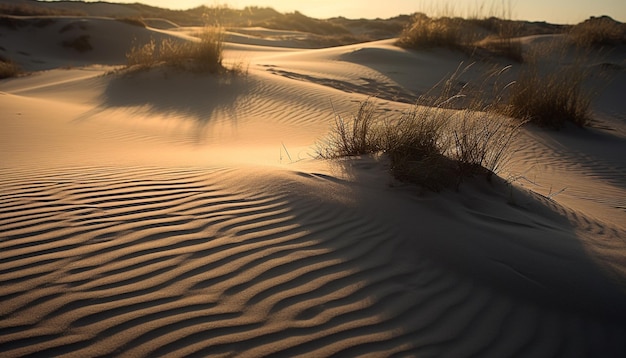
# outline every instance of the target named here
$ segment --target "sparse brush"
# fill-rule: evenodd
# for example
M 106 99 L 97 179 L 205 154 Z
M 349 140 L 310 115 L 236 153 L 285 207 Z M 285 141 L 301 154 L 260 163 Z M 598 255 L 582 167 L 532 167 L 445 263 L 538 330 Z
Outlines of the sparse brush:
M 587 74 L 581 65 L 576 64 L 568 66 L 559 66 L 548 71 L 541 72 L 537 65 L 530 65 L 522 70 L 516 82 L 511 88 L 509 101 L 504 113 L 513 117 L 527 120 L 540 126 L 557 129 L 563 127 L 566 122 L 571 122 L 579 126 L 586 126 L 590 119 L 591 94 L 583 89 L 583 83 Z
M 449 113 L 437 108 L 415 105 L 410 112 L 405 113 L 396 121 L 387 120 L 383 130 L 383 147 L 391 162 L 391 170 L 394 177 L 402 181 L 414 183 L 434 191 L 438 191 L 451 186 L 457 182 L 453 164 L 444 154 L 449 145 L 446 134 L 446 129 L 448 125 Z
M 494 112 L 499 107 L 502 91 L 497 84 L 493 85 L 495 98 L 488 102 L 479 97 L 470 98 L 462 93 L 465 87 L 453 92 L 453 84 L 464 71 L 460 68 L 452 77 L 440 83 L 443 88 L 431 91 L 440 95 L 421 97 L 417 102 L 428 105 L 417 104 L 409 111 L 397 118 L 386 118 L 379 120 L 373 102 L 369 100 L 362 103 L 352 121 L 347 123 L 342 117 L 335 115 L 335 123 L 330 135 L 318 148 L 318 155 L 323 158 L 332 158 L 384 152 L 390 160 L 392 174 L 399 180 L 417 184 L 428 189 L 435 191 L 458 186 L 464 178 L 476 175 L 484 175 L 488 180 L 504 166 L 508 158 L 510 143 L 518 131 L 520 123 L 514 124 L 507 118 Z M 482 91 L 493 81 L 485 80 L 480 86 Z M 506 70 L 501 70 L 488 78 L 501 76 Z M 450 109 L 457 108 L 457 102 L 463 103 L 463 110 Z
M 572 27 L 569 32 L 569 36 L 576 45 L 583 47 L 592 47 L 611 46 L 621 44 L 626 44 L 626 25 L 618 22 L 608 17 L 593 18 L 593 17 L 585 21 Z
M 472 35 L 468 33 L 464 27 L 464 20 L 459 18 L 451 18 L 447 17 L 437 18 L 430 18 L 422 14 L 417 14 L 414 18 L 412 25 L 403 31 L 398 41 L 398 45 L 406 48 L 419 49 L 437 47 L 446 47 L 456 49 L 460 48 L 468 44 Z
M 14 62 L 10 60 L 7 60 L 0 58 L 0 79 L 10 78 L 12 77 L 16 77 L 22 73 L 22 71 L 20 67 Z
M 353 117 L 351 121 L 345 120 L 340 114 L 335 111 L 334 116 L 334 124 L 329 135 L 323 143 L 318 145 L 317 152 L 320 157 L 325 158 L 333 158 L 349 156 L 354 156 L 373 153 L 381 150 L 380 133 L 376 125 L 378 121 L 376 109 L 374 105 L 369 99 L 360 104 L 358 111 Z
M 71 48 L 81 53 L 87 52 L 93 50 L 93 48 L 90 42 L 90 35 L 82 35 L 70 40 L 66 40 L 61 43 L 63 47 Z
M 420 49 L 438 47 L 445 47 L 466 52 L 473 55 L 479 54 L 485 51 L 475 52 L 476 49 L 486 50 L 489 54 L 505 57 L 517 62 L 524 62 L 522 44 L 516 38 L 522 36 L 525 32 L 524 27 L 520 22 L 511 20 L 512 14 L 512 5 L 502 0 L 502 6 L 492 6 L 489 17 L 482 16 L 484 4 L 468 18 L 457 17 L 453 15 L 454 11 L 449 9 L 445 10 L 446 16 L 432 18 L 420 13 L 414 15 L 412 24 L 406 28 L 401 34 L 397 44 L 403 48 Z M 496 14 L 502 18 L 495 17 Z
M 222 67 L 224 40 L 224 31 L 220 28 L 208 28 L 199 35 L 200 42 L 194 45 L 190 50 L 190 55 L 201 69 L 211 72 L 216 72 Z
M 508 149 L 521 124 L 514 124 L 507 118 L 498 115 L 488 108 L 482 111 L 474 111 L 466 109 L 458 113 L 458 117 L 450 129 L 453 143 L 448 152 L 448 156 L 456 161 L 459 173 L 461 177 L 471 176 L 475 174 L 484 174 L 489 181 L 493 174 L 498 172 L 508 159 L 509 153 Z
M 126 53 L 127 64 L 129 67 L 134 66 L 141 68 L 149 68 L 153 66 L 157 63 L 156 48 L 156 44 L 153 38 L 149 42 L 142 45 L 136 45 L 132 47 L 130 51 Z
M 148 68 L 161 64 L 197 71 L 215 73 L 223 69 L 222 62 L 222 56 L 224 41 L 223 29 L 219 28 L 206 28 L 203 32 L 198 35 L 199 41 L 192 42 L 176 41 L 172 39 L 164 39 L 158 44 L 153 40 L 141 46 L 134 46 L 126 55 L 128 67 L 133 66 L 140 68 Z

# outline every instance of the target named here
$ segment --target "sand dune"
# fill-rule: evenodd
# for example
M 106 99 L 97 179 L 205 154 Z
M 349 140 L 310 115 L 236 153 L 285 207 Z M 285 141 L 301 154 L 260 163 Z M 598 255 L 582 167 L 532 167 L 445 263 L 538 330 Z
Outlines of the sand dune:
M 2 199 L 3 257 L 0 263 L 3 287 L 2 351 L 9 356 L 70 354 L 78 356 L 108 354 L 140 356 L 234 353 L 247 357 L 271 353 L 320 355 L 343 354 L 475 354 L 496 356 L 553 352 L 559 355 L 585 355 L 623 347 L 625 307 L 622 293 L 610 286 L 563 227 L 553 227 L 541 238 L 524 234 L 554 223 L 542 216 L 518 222 L 466 209 L 450 210 L 450 199 L 428 198 L 429 206 L 407 200 L 383 187 L 373 188 L 314 174 L 263 169 L 141 168 L 83 168 L 41 171 L 36 179 L 21 171 L 2 172 L 7 193 Z M 408 219 L 389 221 L 392 209 L 412 210 L 426 222 L 417 229 Z M 440 228 L 453 221 L 464 227 L 464 234 L 445 231 Z M 495 232 L 514 234 L 516 239 L 503 243 Z M 437 254 L 453 261 L 442 265 Z M 428 206 L 439 207 L 440 212 L 427 211 Z M 386 202 L 372 202 L 387 194 Z
M 224 60 L 249 63 L 248 76 L 220 77 L 161 68 L 132 74 L 110 71 L 124 60 L 123 43 L 97 40 L 111 31 L 128 36 L 184 36 L 184 28 L 170 32 L 140 28 L 107 19 L 83 19 L 95 49 L 87 58 L 25 39 L 47 29 L 2 30 L 8 53 L 26 52 L 32 56 L 16 57 L 27 68 L 48 70 L 0 82 L 0 105 L 4 110 L 0 149 L 0 355 L 8 357 L 41 356 L 297 356 L 344 356 L 617 357 L 626 355 L 626 247 L 623 114 L 618 103 L 596 107 L 602 114 L 597 127 L 548 132 L 527 126 L 515 144 L 509 175 L 518 177 L 512 185 L 470 180 L 458 191 L 431 193 L 391 180 L 385 160 L 369 158 L 328 162 L 312 158 L 315 143 L 327 133 L 335 111 L 347 115 L 363 100 L 374 95 L 381 109 L 391 115 L 408 109 L 413 97 L 425 92 L 468 58 L 446 50 L 415 52 L 398 49 L 389 40 L 313 51 L 256 42 L 255 28 L 241 33 L 242 43 L 228 43 Z M 57 29 L 76 19 L 58 18 L 49 40 L 57 42 Z M 73 69 L 57 68 L 75 60 Z

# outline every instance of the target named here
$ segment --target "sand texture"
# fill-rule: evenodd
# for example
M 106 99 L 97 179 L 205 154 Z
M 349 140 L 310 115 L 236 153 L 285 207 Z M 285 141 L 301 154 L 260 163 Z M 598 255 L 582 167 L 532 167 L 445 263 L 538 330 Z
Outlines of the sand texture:
M 611 80 L 593 103 L 594 123 L 590 128 L 567 127 L 557 132 L 526 125 L 513 145 L 513 158 L 503 177 L 511 182 L 470 179 L 458 189 L 433 193 L 392 179 L 384 158 L 366 157 L 333 161 L 315 159 L 315 144 L 328 133 L 335 112 L 349 116 L 361 101 L 373 96 L 381 111 L 393 115 L 408 110 L 414 100 L 470 58 L 449 50 L 407 51 L 387 40 L 315 50 L 291 48 L 285 33 L 257 28 L 231 32 L 224 54 L 226 64 L 241 62 L 248 69 L 246 75 L 211 75 L 163 67 L 132 73 L 115 71 L 134 39 L 167 38 L 185 41 L 192 30 L 141 28 L 110 19 L 61 17 L 46 27 L 0 28 L 2 48 L 32 74 L 0 81 L 0 356 L 5 357 L 199 357 L 324 356 L 418 357 L 626 357 L 626 115 L 626 70 L 610 69 Z M 82 53 L 57 45 L 66 37 L 88 34 L 94 50 Z

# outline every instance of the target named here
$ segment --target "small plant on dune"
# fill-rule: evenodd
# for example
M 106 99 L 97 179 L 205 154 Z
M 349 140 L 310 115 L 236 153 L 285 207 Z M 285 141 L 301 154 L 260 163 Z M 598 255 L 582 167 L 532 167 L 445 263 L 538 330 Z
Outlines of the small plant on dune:
M 136 45 L 131 48 L 129 52 L 126 53 L 127 66 L 131 67 L 144 68 L 148 68 L 152 67 L 157 63 L 156 46 L 154 39 L 151 39 L 150 41 L 142 45 Z
M 67 40 L 62 42 L 63 47 L 71 48 L 81 53 L 93 50 L 93 48 L 90 42 L 90 35 L 82 35 L 72 40 Z
M 626 25 L 618 22 L 609 17 L 604 16 L 604 17 L 595 18 L 593 17 L 579 24 L 575 25 L 570 29 L 569 34 L 570 39 L 577 45 L 583 47 L 591 47 L 612 46 L 622 44 L 626 44 Z
M 402 32 L 398 41 L 398 45 L 402 47 L 416 49 L 438 47 L 446 47 L 456 49 L 461 48 L 471 42 L 471 35 L 466 32 L 463 27 L 464 21 L 459 18 L 441 17 L 443 18 L 430 18 L 422 14 L 416 14 L 413 19 L 413 23 Z
M 497 103 L 486 103 L 481 98 L 469 99 L 460 92 L 452 92 L 453 78 L 443 82 L 443 88 L 436 97 L 423 96 L 417 101 L 427 105 L 417 104 L 398 118 L 388 118 L 380 119 L 375 108 L 370 100 L 361 103 L 359 110 L 350 123 L 336 116 L 333 128 L 328 138 L 318 146 L 318 153 L 323 159 L 383 152 L 389 157 L 392 175 L 399 180 L 416 184 L 434 191 L 458 186 L 465 178 L 480 174 L 490 180 L 494 174 L 501 170 L 509 155 L 509 145 L 519 129 L 519 125 L 496 113 Z M 462 103 L 464 107 L 460 110 L 449 109 L 455 107 L 457 101 Z
M 199 41 L 176 41 L 172 39 L 164 39 L 158 44 L 153 40 L 141 46 L 134 46 L 126 55 L 128 66 L 138 68 L 149 68 L 160 64 L 197 71 L 214 73 L 220 71 L 224 68 L 222 64 L 223 59 L 222 55 L 224 42 L 223 31 L 221 28 L 205 28 L 203 32 L 198 35 Z
M 492 18 L 491 21 L 495 35 L 488 36 L 482 40 L 479 41 L 475 44 L 479 47 L 485 48 L 491 52 L 519 63 L 524 62 L 523 47 L 520 41 L 516 38 L 521 33 L 520 29 L 521 25 L 515 21 Z
M 459 118 L 455 121 L 450 131 L 453 143 L 448 152 L 449 157 L 453 159 L 457 164 L 460 177 L 471 176 L 475 174 L 484 174 L 489 181 L 493 174 L 499 172 L 502 166 L 506 164 L 510 153 L 508 149 L 521 124 L 514 124 L 507 118 L 497 115 L 492 109 L 484 108 L 481 112 L 467 109 L 458 112 Z
M 14 62 L 10 60 L 0 57 L 0 79 L 15 77 L 19 76 L 22 72 L 21 68 Z
M 198 37 L 200 38 L 200 42 L 192 45 L 189 51 L 192 58 L 201 69 L 210 71 L 211 72 L 215 72 L 222 68 L 224 41 L 224 32 L 222 28 L 206 28 Z
M 590 114 L 591 94 L 582 87 L 587 75 L 581 64 L 565 65 L 543 71 L 534 63 L 521 70 L 517 80 L 511 88 L 508 105 L 504 110 L 505 114 L 531 122 L 543 127 L 557 129 L 563 127 L 568 121 L 582 127 L 587 125 L 590 120 Z
M 457 181 L 454 164 L 444 154 L 449 144 L 446 130 L 448 126 L 449 114 L 442 110 L 432 107 L 415 105 L 411 110 L 403 114 L 397 121 L 386 120 L 383 131 L 383 149 L 390 159 L 392 176 L 401 181 L 413 183 L 434 191 L 438 191 L 456 185 Z
M 445 8 L 446 16 L 431 18 L 423 14 L 414 15 L 412 24 L 403 30 L 397 43 L 400 47 L 415 49 L 420 49 L 436 47 L 445 47 L 474 54 L 476 49 L 482 49 L 492 54 L 505 57 L 518 62 L 524 62 L 522 44 L 517 39 L 523 32 L 523 27 L 520 22 L 511 20 L 512 14 L 512 4 L 503 2 L 500 6 L 492 5 L 490 12 L 491 16 L 482 16 L 484 4 L 468 18 L 453 16 L 453 9 Z
M 361 155 L 373 153 L 381 150 L 380 133 L 376 126 L 379 122 L 378 116 L 373 101 L 367 100 L 360 104 L 357 113 L 353 116 L 351 121 L 345 119 L 338 113 L 334 110 L 334 124 L 330 133 L 322 145 L 318 145 L 317 151 L 319 156 L 323 158 L 332 158 Z

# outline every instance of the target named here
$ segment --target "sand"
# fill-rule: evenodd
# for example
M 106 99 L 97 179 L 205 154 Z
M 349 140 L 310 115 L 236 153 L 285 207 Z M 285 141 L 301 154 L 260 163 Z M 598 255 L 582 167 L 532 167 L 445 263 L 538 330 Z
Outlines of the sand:
M 249 70 L 246 76 L 217 76 L 163 68 L 132 74 L 112 71 L 123 62 L 131 38 L 186 37 L 185 29 L 146 29 L 103 18 L 60 18 L 46 27 L 2 28 L 2 47 L 33 74 L 0 81 L 1 132 L 0 137 L 0 353 L 3 357 L 98 356 L 150 357 L 161 356 L 337 356 L 624 357 L 626 353 L 626 109 L 621 97 L 626 81 L 624 69 L 610 69 L 612 80 L 594 102 L 594 125 L 585 129 L 570 127 L 554 132 L 526 125 L 513 146 L 514 156 L 502 177 L 513 182 L 469 180 L 458 189 L 434 193 L 392 180 L 385 158 L 366 157 L 335 161 L 315 159 L 315 144 L 327 134 L 336 112 L 348 115 L 366 98 L 375 96 L 380 109 L 391 115 L 406 111 L 416 96 L 423 93 L 469 58 L 447 50 L 408 51 L 395 47 L 392 40 L 315 50 L 292 48 L 283 33 L 257 28 L 230 34 L 225 53 L 225 63 L 243 62 Z M 53 44 L 64 40 L 60 28 L 79 21 L 72 32 L 90 34 L 94 50 L 83 55 Z

